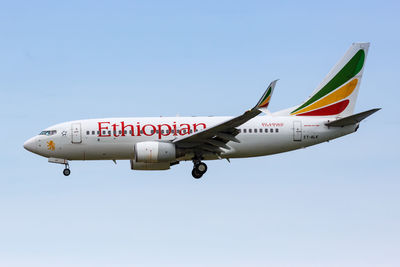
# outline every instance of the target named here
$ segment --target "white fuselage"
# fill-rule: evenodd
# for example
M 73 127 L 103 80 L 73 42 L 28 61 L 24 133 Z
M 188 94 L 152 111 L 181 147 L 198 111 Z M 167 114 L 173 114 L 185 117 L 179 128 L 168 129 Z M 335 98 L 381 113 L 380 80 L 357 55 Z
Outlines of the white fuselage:
M 28 150 L 45 157 L 69 160 L 128 160 L 134 158 L 134 145 L 139 142 L 148 141 L 169 141 L 203 130 L 230 119 L 232 117 L 153 117 L 149 118 L 112 118 L 81 120 L 68 122 L 55 125 L 46 129 L 47 133 L 35 136 L 27 141 L 24 145 Z M 306 147 L 330 140 L 354 132 L 359 124 L 342 127 L 330 128 L 324 125 L 333 118 L 286 116 L 282 117 L 270 116 L 258 116 L 239 126 L 240 132 L 236 137 L 241 143 L 230 142 L 226 143 L 231 149 L 225 149 L 220 158 L 236 158 L 261 156 L 279 153 Z M 194 155 L 186 155 L 176 160 L 191 160 Z M 204 155 L 204 159 L 218 159 L 215 154 Z

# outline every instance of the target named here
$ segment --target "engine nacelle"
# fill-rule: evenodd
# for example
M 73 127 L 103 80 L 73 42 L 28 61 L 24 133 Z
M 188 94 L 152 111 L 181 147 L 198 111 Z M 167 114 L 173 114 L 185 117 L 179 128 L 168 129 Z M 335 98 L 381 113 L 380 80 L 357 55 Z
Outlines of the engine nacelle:
M 165 162 L 169 163 L 176 160 L 176 151 L 175 144 L 167 142 L 148 141 L 136 143 L 134 147 L 135 157 L 135 161 L 138 163 L 165 163 Z
M 136 162 L 136 161 L 131 159 L 130 161 L 132 170 L 166 170 L 170 169 L 171 164 L 168 162 L 154 163 L 150 163 Z

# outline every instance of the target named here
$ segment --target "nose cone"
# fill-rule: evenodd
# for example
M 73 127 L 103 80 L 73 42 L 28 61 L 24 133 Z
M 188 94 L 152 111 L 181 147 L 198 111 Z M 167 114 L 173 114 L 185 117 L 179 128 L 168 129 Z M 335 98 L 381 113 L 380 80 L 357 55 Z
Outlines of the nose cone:
M 29 139 L 24 143 L 23 147 L 27 150 L 31 152 L 34 152 L 35 154 L 36 147 L 36 143 L 34 139 L 35 138 L 31 138 Z

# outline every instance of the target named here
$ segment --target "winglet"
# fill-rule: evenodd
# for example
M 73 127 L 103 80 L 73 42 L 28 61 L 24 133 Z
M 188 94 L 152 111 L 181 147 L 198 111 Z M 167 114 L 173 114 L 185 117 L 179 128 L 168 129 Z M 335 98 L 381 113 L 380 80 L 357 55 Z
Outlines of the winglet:
M 275 81 L 271 82 L 262 96 L 255 107 L 256 108 L 265 111 L 269 105 L 272 94 L 274 90 L 276 84 L 278 80 L 273 80 Z

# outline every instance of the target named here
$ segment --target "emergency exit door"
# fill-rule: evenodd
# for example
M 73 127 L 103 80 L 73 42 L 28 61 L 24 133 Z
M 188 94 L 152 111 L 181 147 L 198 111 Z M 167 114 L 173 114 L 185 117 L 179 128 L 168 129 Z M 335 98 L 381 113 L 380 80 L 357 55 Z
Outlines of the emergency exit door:
M 300 121 L 294 121 L 293 124 L 293 140 L 296 141 L 302 141 L 302 122 Z
M 71 128 L 71 132 L 72 140 L 71 138 L 72 143 L 80 143 L 82 142 L 81 127 L 81 123 L 72 123 Z

